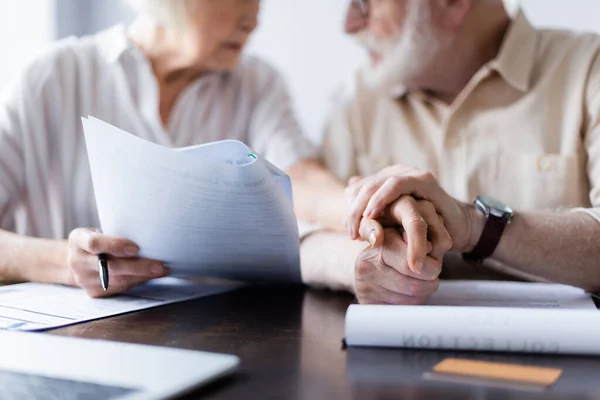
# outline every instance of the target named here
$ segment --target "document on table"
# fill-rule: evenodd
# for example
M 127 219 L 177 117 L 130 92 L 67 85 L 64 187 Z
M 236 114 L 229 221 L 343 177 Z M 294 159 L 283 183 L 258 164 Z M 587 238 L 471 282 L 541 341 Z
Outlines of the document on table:
M 351 346 L 395 347 L 545 353 L 588 354 L 600 355 L 600 343 L 592 332 L 600 331 L 600 316 L 590 296 L 580 289 L 555 284 L 468 281 L 464 282 L 442 282 L 438 294 L 434 295 L 426 306 L 363 305 L 350 305 L 346 315 L 346 343 Z
M 163 278 L 138 287 L 123 295 L 117 297 L 104 299 L 90 299 L 82 289 L 55 285 L 31 283 L 18 284 L 0 287 L 0 329 L 9 330 L 32 331 L 40 331 L 107 317 L 155 307 L 173 303 L 222 293 L 239 288 L 240 284 L 200 284 L 174 278 Z
M 540 283 L 506 282 L 492 281 L 445 281 L 440 284 L 439 290 L 428 301 L 427 305 L 454 306 L 502 307 L 532 308 L 597 309 L 590 295 L 580 289 L 564 285 Z
M 83 120 L 87 148 L 100 223 L 105 234 L 128 238 L 140 246 L 141 256 L 162 261 L 171 268 L 174 276 L 214 276 L 239 280 L 262 281 L 300 281 L 299 240 L 297 221 L 293 209 L 291 182 L 289 177 L 241 142 L 232 140 L 180 149 L 171 149 L 149 142 L 89 116 Z

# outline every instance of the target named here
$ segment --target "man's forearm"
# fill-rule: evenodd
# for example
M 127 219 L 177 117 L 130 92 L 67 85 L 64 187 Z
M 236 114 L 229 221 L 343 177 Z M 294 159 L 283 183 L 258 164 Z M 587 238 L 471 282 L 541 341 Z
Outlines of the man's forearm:
M 495 260 L 529 274 L 554 282 L 572 285 L 592 291 L 600 290 L 600 239 L 600 223 L 585 212 L 561 212 L 516 213 L 511 223 L 507 227 L 501 240 L 492 258 Z M 485 222 L 484 216 L 472 209 L 472 217 L 477 227 L 474 235 L 478 238 Z M 471 246 L 479 239 L 471 239 Z
M 301 245 L 301 257 L 302 275 L 304 283 L 313 286 L 326 287 L 333 290 L 343 290 L 354 292 L 354 268 L 358 254 L 369 244 L 358 241 L 352 241 L 347 234 L 329 231 L 319 231 L 305 238 Z
M 46 283 L 70 284 L 71 280 L 67 265 L 67 242 L 63 241 L 31 238 L 18 235 L 4 230 L 0 230 L 0 273 L 0 281 L 32 281 Z
M 327 229 L 338 231 L 345 230 L 344 221 L 345 213 L 344 184 L 337 179 L 332 173 L 325 168 L 316 160 L 306 160 L 298 163 L 292 167 L 287 171 L 293 181 L 294 189 L 294 195 L 295 211 L 299 219 L 310 223 L 317 224 Z

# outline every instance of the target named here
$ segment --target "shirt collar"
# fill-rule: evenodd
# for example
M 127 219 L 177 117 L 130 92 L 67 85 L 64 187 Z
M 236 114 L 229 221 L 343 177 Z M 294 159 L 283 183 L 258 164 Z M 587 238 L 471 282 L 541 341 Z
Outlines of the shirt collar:
M 492 69 L 498 72 L 507 83 L 516 89 L 522 92 L 529 90 L 531 82 L 531 76 L 533 71 L 535 59 L 535 52 L 537 41 L 537 31 L 528 21 L 520 8 L 515 14 L 498 54 L 495 58 L 482 68 Z M 409 94 L 421 100 L 428 97 L 424 92 L 408 92 L 404 87 L 395 87 L 391 93 L 393 98 L 401 98 Z
M 102 55 L 108 64 L 113 64 L 119 61 L 124 54 L 133 51 L 138 58 L 142 58 L 146 60 L 146 57 L 140 49 L 135 46 L 128 36 L 126 26 L 119 24 L 99 33 L 97 37 L 98 48 L 99 48 Z M 204 75 L 197 79 L 198 82 L 203 82 L 223 76 L 230 75 L 230 71 L 224 72 L 217 72 Z M 236 70 L 242 70 L 243 59 L 236 68 Z
M 107 63 L 112 64 L 118 61 L 123 54 L 129 49 L 133 47 L 127 36 L 127 31 L 125 25 L 117 25 L 100 33 L 98 37 L 98 46 L 103 56 Z
M 529 22 L 521 10 L 519 10 L 510 26 L 504 41 L 496 58 L 490 62 L 489 66 L 500 74 L 505 81 L 516 89 L 522 92 L 529 90 L 535 61 L 535 53 L 537 42 L 537 31 Z

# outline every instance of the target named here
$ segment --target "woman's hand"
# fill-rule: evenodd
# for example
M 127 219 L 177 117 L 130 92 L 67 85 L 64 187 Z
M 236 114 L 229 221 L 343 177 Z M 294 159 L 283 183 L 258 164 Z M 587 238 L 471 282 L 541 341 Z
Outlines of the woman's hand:
M 89 296 L 94 298 L 107 297 L 127 291 L 133 287 L 153 279 L 169 276 L 170 271 L 161 262 L 137 257 L 139 252 L 138 246 L 129 240 L 107 236 L 99 233 L 91 229 L 79 228 L 72 231 L 68 240 L 68 266 L 72 278 L 70 281 L 85 290 Z M 107 291 L 103 290 L 99 277 L 98 268 L 98 254 L 108 254 L 109 274 L 109 287 Z
M 401 198 L 409 196 L 418 201 L 425 200 L 433 204 L 435 210 L 443 219 L 443 224 L 449 235 L 452 243 L 451 250 L 459 252 L 468 252 L 475 236 L 475 243 L 480 235 L 476 225 L 469 216 L 472 206 L 458 201 L 450 196 L 440 185 L 432 174 L 401 165 L 396 165 L 385 168 L 375 175 L 350 182 L 350 186 L 346 190 L 346 197 L 350 205 L 347 223 L 350 235 L 354 240 L 359 238 L 358 231 L 362 218 L 377 219 L 386 215 L 386 210 Z M 411 236 L 409 231 L 409 243 L 411 239 L 424 243 L 422 228 L 420 237 Z M 415 215 L 421 214 L 421 210 L 416 210 Z M 405 221 L 396 221 L 400 224 Z

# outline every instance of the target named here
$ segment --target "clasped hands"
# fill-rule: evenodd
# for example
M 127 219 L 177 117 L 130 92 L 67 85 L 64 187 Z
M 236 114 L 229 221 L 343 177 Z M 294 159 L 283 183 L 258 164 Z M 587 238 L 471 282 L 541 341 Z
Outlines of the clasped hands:
M 438 289 L 444 256 L 448 251 L 468 252 L 474 235 L 468 205 L 453 198 L 444 191 L 432 174 L 401 165 L 396 165 L 384 169 L 373 176 L 352 178 L 345 193 L 349 206 L 346 224 L 351 239 L 367 241 L 371 244 L 358 255 L 355 266 L 355 289 L 358 300 L 366 304 L 397 304 L 410 305 L 423 304 Z

